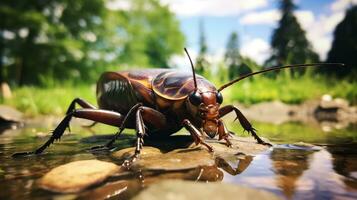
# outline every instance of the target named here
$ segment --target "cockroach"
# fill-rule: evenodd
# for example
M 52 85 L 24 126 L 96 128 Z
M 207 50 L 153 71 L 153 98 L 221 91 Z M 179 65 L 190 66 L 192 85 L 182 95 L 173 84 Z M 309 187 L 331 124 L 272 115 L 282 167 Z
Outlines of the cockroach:
M 119 127 L 119 131 L 114 135 L 112 139 L 103 146 L 96 146 L 91 149 L 111 148 L 113 144 L 125 128 L 136 129 L 136 145 L 135 152 L 132 158 L 124 162 L 125 165 L 130 165 L 138 156 L 143 146 L 144 138 L 148 137 L 153 138 L 167 137 L 178 131 L 183 127 L 190 133 L 196 145 L 200 144 L 205 146 L 209 151 L 213 151 L 213 148 L 205 142 L 205 137 L 213 138 L 218 134 L 218 140 L 224 140 L 227 147 L 232 145 L 229 139 L 230 132 L 225 125 L 222 118 L 229 113 L 235 112 L 236 117 L 244 129 L 250 133 L 256 140 L 260 144 L 267 145 L 271 145 L 260 138 L 251 124 L 236 106 L 232 105 L 221 106 L 223 99 L 221 91 L 230 86 L 248 77 L 265 72 L 287 68 L 334 65 L 343 65 L 338 63 L 318 63 L 291 65 L 269 68 L 256 72 L 246 74 L 223 85 L 217 89 L 214 85 L 203 77 L 195 73 L 194 66 L 186 48 L 185 49 L 191 64 L 192 74 L 170 69 L 148 69 L 132 70 L 116 72 L 106 72 L 102 74 L 97 83 L 96 95 L 99 109 L 81 98 L 77 98 L 73 100 L 68 109 L 64 118 L 54 130 L 50 138 L 44 144 L 34 151 L 17 153 L 12 156 L 17 156 L 33 154 L 40 154 L 56 140 L 59 140 L 65 131 L 73 117 L 86 119 L 113 126 Z M 76 103 L 83 108 L 77 109 L 75 107 Z

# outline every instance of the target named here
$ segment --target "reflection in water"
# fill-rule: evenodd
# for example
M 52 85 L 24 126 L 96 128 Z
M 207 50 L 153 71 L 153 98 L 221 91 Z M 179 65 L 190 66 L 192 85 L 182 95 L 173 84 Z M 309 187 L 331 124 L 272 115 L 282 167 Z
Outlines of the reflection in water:
M 239 174 L 243 172 L 250 164 L 253 159 L 253 156 L 247 156 L 239 157 L 237 156 L 232 159 L 226 160 L 222 158 L 218 157 L 216 159 L 216 163 L 218 167 L 223 169 L 226 172 L 234 176 Z M 228 163 L 237 163 L 237 167 L 235 169 L 234 165 L 233 167 Z
M 296 183 L 303 173 L 303 172 L 309 168 L 309 159 L 313 151 L 308 151 L 299 149 L 281 148 L 274 148 L 270 155 L 270 159 L 272 160 L 272 168 L 276 175 L 275 177 L 277 186 L 282 189 L 285 196 L 290 199 L 293 196 L 296 189 Z
M 331 154 L 332 158 L 331 158 L 333 166 L 334 171 L 339 174 L 343 176 L 344 176 L 343 180 L 347 187 L 350 188 L 357 189 L 357 150 L 356 145 L 343 145 L 345 146 L 341 146 L 327 147 L 327 149 Z
M 109 182 L 102 186 L 89 191 L 84 192 L 80 195 L 80 199 L 103 199 L 107 197 L 115 197 L 115 199 L 126 199 L 130 198 L 136 194 L 141 190 L 154 183 L 156 183 L 162 180 L 170 179 L 189 180 L 193 181 L 212 182 L 222 181 L 223 177 L 222 171 L 215 166 L 203 166 L 195 169 L 175 171 L 134 171 L 127 176 L 123 177 L 118 177 L 114 178 Z
M 65 135 L 62 141 L 53 146 L 51 150 L 43 155 L 17 159 L 13 159 L 9 156 L 15 151 L 32 149 L 42 143 L 42 139 L 36 136 L 36 131 L 25 129 L 7 131 L 0 135 L 0 199 L 46 199 L 57 198 L 102 199 L 110 197 L 114 199 L 128 199 L 149 185 L 164 179 L 179 179 L 208 182 L 228 182 L 267 190 L 275 193 L 287 199 L 357 199 L 357 145 L 330 145 L 318 148 L 312 147 L 301 147 L 290 145 L 279 145 L 268 151 L 254 157 L 241 155 L 224 158 L 217 158 L 216 163 L 218 167 L 199 167 L 191 170 L 171 171 L 135 171 L 110 178 L 106 183 L 98 185 L 78 194 L 64 195 L 48 192 L 37 187 L 36 181 L 45 173 L 51 169 L 60 165 L 77 160 L 92 159 L 97 159 L 106 161 L 117 162 L 105 153 L 93 154 L 84 150 L 96 144 L 103 143 L 98 136 L 92 140 L 81 139 L 80 143 L 78 138 L 84 138 L 83 135 Z M 291 135 L 297 138 L 289 138 L 290 135 L 286 134 L 288 143 L 299 141 L 304 137 L 310 136 L 309 140 L 323 143 L 335 141 L 356 141 L 355 129 L 350 129 L 334 133 L 325 133 L 321 135 L 312 128 L 301 125 L 296 124 L 287 126 L 287 130 L 301 132 L 301 136 Z M 278 140 L 284 142 L 285 135 L 281 129 L 263 127 L 259 130 L 269 130 L 271 135 L 284 135 Z M 117 143 L 120 147 L 131 146 L 132 138 L 123 138 Z
M 343 150 L 345 153 L 337 156 L 336 151 L 342 153 L 341 149 L 337 149 L 332 146 L 326 149 L 322 148 L 318 151 L 313 148 L 296 148 L 290 145 L 279 145 L 269 152 L 255 157 L 248 168 L 244 172 L 237 176 L 231 176 L 226 173 L 223 181 L 245 185 L 252 187 L 268 190 L 289 199 L 357 199 L 356 163 L 357 163 L 356 145 Z

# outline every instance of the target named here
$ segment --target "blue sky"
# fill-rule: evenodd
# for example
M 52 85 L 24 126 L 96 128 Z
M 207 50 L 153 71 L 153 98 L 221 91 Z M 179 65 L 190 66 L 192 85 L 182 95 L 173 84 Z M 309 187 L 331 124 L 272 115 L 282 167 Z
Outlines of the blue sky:
M 199 46 L 199 23 L 203 20 L 205 33 L 210 55 L 212 62 L 218 62 L 222 57 L 229 36 L 234 30 L 238 33 L 240 41 L 240 49 L 242 54 L 255 60 L 259 63 L 263 63 L 270 53 L 270 40 L 272 32 L 277 25 L 277 22 L 280 18 L 280 13 L 278 9 L 279 0 L 176 0 L 161 0 L 162 3 L 168 5 L 171 11 L 176 14 L 181 24 L 181 29 L 187 37 L 187 43 L 185 44 L 196 57 Z M 298 8 L 295 12 L 299 22 L 306 32 L 309 39 L 315 51 L 319 54 L 322 59 L 325 59 L 327 53 L 330 48 L 332 40 L 332 34 L 335 27 L 344 17 L 344 11 L 352 4 L 357 4 L 357 0 L 296 0 L 294 1 Z M 176 64 L 181 62 L 181 56 L 173 60 Z
M 171 11 L 175 14 L 180 22 L 181 28 L 187 39 L 186 47 L 188 47 L 191 55 L 194 60 L 197 55 L 199 47 L 199 24 L 202 19 L 204 25 L 205 33 L 209 51 L 208 59 L 213 63 L 217 63 L 221 62 L 224 54 L 225 48 L 229 35 L 234 31 L 238 32 L 240 43 L 240 51 L 243 56 L 249 57 L 261 64 L 269 57 L 271 49 L 270 46 L 270 40 L 272 32 L 277 25 L 280 15 L 278 8 L 279 0 L 159 0 L 163 5 L 167 5 Z M 344 18 L 345 10 L 353 4 L 357 4 L 357 0 L 293 0 L 298 8 L 294 13 L 303 29 L 306 31 L 306 36 L 311 43 L 313 48 L 320 56 L 321 60 L 324 60 L 330 48 L 333 39 L 332 34 L 337 24 Z M 130 0 L 109 0 L 108 6 L 112 9 L 130 9 Z M 171 60 L 172 66 L 187 67 L 187 59 L 184 54 L 174 56 Z

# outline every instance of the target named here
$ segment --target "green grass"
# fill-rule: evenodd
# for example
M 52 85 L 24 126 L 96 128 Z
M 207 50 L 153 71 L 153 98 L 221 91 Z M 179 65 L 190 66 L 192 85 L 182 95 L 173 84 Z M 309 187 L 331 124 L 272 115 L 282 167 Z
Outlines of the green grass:
M 352 125 L 342 129 L 333 129 L 328 132 L 324 132 L 318 124 L 314 124 L 295 122 L 287 122 L 282 124 L 276 125 L 270 123 L 256 122 L 252 122 L 253 126 L 258 130 L 257 135 L 267 138 L 273 142 L 278 143 L 292 143 L 303 142 L 315 144 L 338 144 L 357 143 L 357 136 Z M 227 125 L 229 130 L 233 131 L 236 135 L 249 137 L 250 136 L 241 126 L 238 122 L 231 122 L 228 120 L 226 120 Z
M 329 94 L 335 97 L 341 97 L 347 99 L 353 104 L 357 104 L 357 82 L 350 82 L 346 80 L 338 80 L 329 78 L 321 77 L 312 78 L 312 76 L 304 76 L 297 78 L 291 78 L 283 74 L 279 74 L 276 79 L 269 78 L 262 76 L 257 76 L 253 78 L 244 80 L 224 90 L 224 104 L 238 102 L 248 105 L 265 101 L 280 100 L 286 103 L 295 104 L 311 99 L 318 99 L 325 94 Z M 65 113 L 71 101 L 76 97 L 80 97 L 87 100 L 96 106 L 95 91 L 95 85 L 88 85 L 84 84 L 78 85 L 69 82 L 65 84 L 51 84 L 51 87 L 25 87 L 13 88 L 13 98 L 5 100 L 1 100 L 1 103 L 12 106 L 25 113 L 26 116 L 49 115 L 61 115 Z M 209 79 L 218 87 L 223 84 L 219 80 Z
M 84 85 L 74 86 L 66 84 L 61 86 L 58 85 L 50 88 L 34 87 L 29 87 L 13 88 L 13 98 L 9 99 L 3 100 L 3 104 L 9 105 L 16 108 L 22 112 L 29 117 L 40 115 L 61 115 L 65 113 L 69 105 L 74 98 L 79 97 L 83 98 L 96 105 L 95 94 L 95 87 L 90 85 Z
M 250 80 L 244 80 L 229 88 L 223 93 L 226 99 L 231 102 L 239 102 L 248 105 L 265 101 L 279 100 L 289 104 L 297 104 L 310 99 L 320 99 L 323 94 L 331 94 L 334 98 L 338 97 L 346 99 L 353 104 L 357 104 L 357 82 L 351 82 L 344 80 L 328 79 L 324 77 L 319 77 L 313 78 L 309 76 L 305 76 L 293 79 L 282 76 L 275 79 L 271 79 L 266 77 L 260 76 Z

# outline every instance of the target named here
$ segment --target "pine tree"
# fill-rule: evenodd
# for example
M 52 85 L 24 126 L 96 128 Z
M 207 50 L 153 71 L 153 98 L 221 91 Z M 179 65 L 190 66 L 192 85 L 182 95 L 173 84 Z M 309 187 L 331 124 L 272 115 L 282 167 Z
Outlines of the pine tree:
M 203 74 L 207 67 L 208 67 L 209 63 L 206 58 L 206 56 L 208 49 L 206 42 L 206 39 L 204 31 L 204 25 L 203 21 L 200 21 L 199 28 L 199 34 L 200 32 L 199 41 L 200 47 L 199 54 L 196 60 L 196 65 L 195 63 L 197 73 L 202 74 Z
M 227 43 L 225 57 L 224 55 L 224 60 L 227 67 L 228 65 L 228 75 L 229 79 L 233 79 L 240 75 L 245 74 L 251 72 L 250 68 L 246 65 L 242 64 L 241 60 L 241 56 L 239 52 L 239 44 L 238 35 L 236 32 L 232 32 L 230 36 Z
M 347 65 L 346 67 L 338 68 L 333 67 L 320 69 L 324 71 L 335 74 L 339 76 L 351 75 L 352 78 L 354 76 L 350 74 L 357 75 L 357 56 L 356 58 L 357 52 L 357 5 L 356 5 L 347 10 L 345 18 L 338 24 L 334 32 L 334 38 L 331 49 L 328 54 L 327 62 L 336 62 L 343 63 Z
M 305 35 L 305 31 L 301 27 L 298 22 L 293 12 L 297 8 L 291 0 L 281 0 L 280 9 L 282 13 L 282 17 L 279 22 L 278 28 L 274 30 L 271 43 L 272 49 L 272 56 L 268 59 L 267 64 L 271 66 L 277 65 L 292 64 L 296 64 L 310 62 L 317 62 L 319 59 L 318 55 L 312 50 L 312 47 Z

